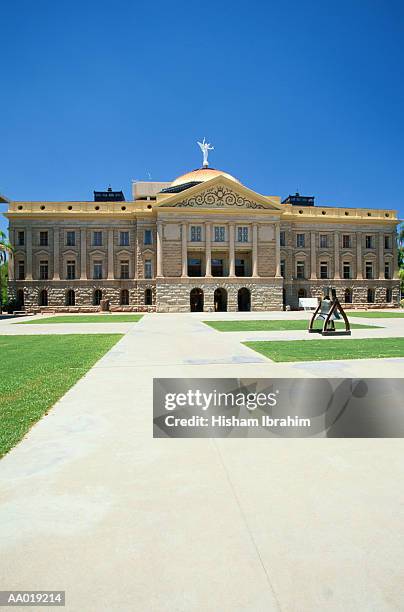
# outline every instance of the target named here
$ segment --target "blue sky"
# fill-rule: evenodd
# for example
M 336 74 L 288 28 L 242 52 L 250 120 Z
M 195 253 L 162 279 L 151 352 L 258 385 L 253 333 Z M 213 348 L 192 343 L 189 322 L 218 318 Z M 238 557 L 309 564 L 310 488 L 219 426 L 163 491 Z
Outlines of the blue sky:
M 296 191 L 315 196 L 321 205 L 396 207 L 404 218 L 404 166 L 403 143 L 404 119 L 404 4 L 399 0 L 300 1 L 198 2 L 75 1 L 22 0 L 1 3 L 0 20 L 3 25 L 0 58 L 0 192 L 15 200 L 91 200 L 93 189 L 104 189 L 109 183 L 129 196 L 131 179 L 169 180 L 202 164 L 196 140 L 206 136 L 216 147 L 210 157 L 211 165 L 235 174 L 242 182 L 261 193 L 285 196 Z

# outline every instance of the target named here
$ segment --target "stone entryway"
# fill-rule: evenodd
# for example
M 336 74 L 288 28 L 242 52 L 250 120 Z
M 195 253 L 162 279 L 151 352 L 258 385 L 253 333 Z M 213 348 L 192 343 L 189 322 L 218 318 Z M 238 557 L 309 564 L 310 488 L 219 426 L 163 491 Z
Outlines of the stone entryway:
M 238 292 L 238 311 L 250 311 L 251 309 L 251 294 L 249 289 L 245 288 L 241 288 Z
M 214 293 L 214 311 L 217 312 L 226 312 L 227 310 L 227 293 L 226 289 L 222 288 L 217 288 Z
M 190 308 L 191 312 L 201 312 L 203 311 L 204 303 L 204 296 L 203 291 L 199 288 L 195 288 L 191 290 L 190 295 Z

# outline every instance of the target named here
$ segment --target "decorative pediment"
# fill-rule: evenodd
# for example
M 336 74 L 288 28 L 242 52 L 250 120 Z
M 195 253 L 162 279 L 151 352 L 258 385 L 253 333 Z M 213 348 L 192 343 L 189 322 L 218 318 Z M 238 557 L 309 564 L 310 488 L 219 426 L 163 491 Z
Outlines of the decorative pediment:
M 233 190 L 227 187 L 219 185 L 205 190 L 201 193 L 197 194 L 192 197 L 187 198 L 173 205 L 179 208 L 189 207 L 194 208 L 226 208 L 230 207 L 235 208 L 262 209 L 266 207 L 253 200 L 237 193 Z
M 194 186 L 179 193 L 174 194 L 160 203 L 160 207 L 204 209 L 221 209 L 228 210 L 232 209 L 269 210 L 279 211 L 282 208 L 280 204 L 247 188 L 242 185 L 236 185 L 234 181 L 227 179 L 223 175 Z

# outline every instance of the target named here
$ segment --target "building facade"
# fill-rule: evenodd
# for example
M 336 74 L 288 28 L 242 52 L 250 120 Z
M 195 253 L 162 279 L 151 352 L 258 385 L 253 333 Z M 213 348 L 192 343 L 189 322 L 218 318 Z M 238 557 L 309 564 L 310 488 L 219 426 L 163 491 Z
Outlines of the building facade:
M 396 228 L 399 222 L 395 210 L 328 207 L 316 207 L 313 198 L 290 196 L 282 202 L 279 197 L 261 195 L 243 185 L 234 176 L 205 166 L 175 179 L 172 183 L 133 182 L 131 201 L 125 201 L 122 192 L 96 192 L 93 202 L 9 202 L 8 212 L 10 240 L 15 250 L 9 264 L 9 294 L 17 304 L 16 308 L 32 312 L 51 310 L 64 311 L 96 311 L 108 300 L 111 310 L 175 312 L 199 311 L 274 310 L 298 307 L 299 298 L 319 296 L 323 286 L 334 285 L 340 301 L 350 307 L 393 307 L 399 305 Z

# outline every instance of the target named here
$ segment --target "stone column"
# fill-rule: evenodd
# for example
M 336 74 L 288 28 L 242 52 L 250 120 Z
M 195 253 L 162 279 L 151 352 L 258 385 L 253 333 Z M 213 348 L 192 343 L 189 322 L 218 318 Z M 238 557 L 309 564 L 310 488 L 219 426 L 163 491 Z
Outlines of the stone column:
M 339 256 L 340 248 L 339 250 L 340 244 L 340 236 L 339 232 L 335 232 L 334 235 L 334 279 L 340 280 L 340 260 Z
M 310 235 L 310 268 L 311 272 L 310 279 L 313 280 L 317 279 L 317 270 L 316 247 L 316 236 L 315 232 L 311 232 Z
M 363 279 L 362 268 L 362 233 L 357 231 L 356 238 L 357 262 L 357 272 L 356 276 L 357 280 L 361 280 Z
M 211 224 L 206 222 L 205 227 L 205 276 L 210 278 L 211 274 Z
M 9 281 L 13 281 L 15 278 L 15 264 L 14 257 L 12 252 L 8 252 L 8 277 Z M 15 247 L 15 231 L 13 230 L 9 230 L 9 241 L 13 248 Z
M 254 223 L 253 226 L 252 231 L 253 229 L 252 238 L 252 276 L 254 277 L 258 277 L 258 227 L 256 223 Z
M 163 229 L 161 221 L 157 221 L 157 272 L 156 277 L 163 277 L 163 261 L 162 263 L 163 255 Z
M 59 266 L 60 250 L 59 239 L 60 241 L 60 231 L 58 227 L 56 227 L 53 232 L 53 280 L 60 280 Z
M 27 228 L 26 233 L 26 280 L 32 280 L 32 230 L 31 228 Z
M 276 266 L 275 277 L 280 279 L 281 275 L 281 269 L 280 248 L 280 224 L 279 222 L 275 224 L 275 260 Z
M 188 237 L 187 232 L 188 230 L 187 223 L 183 222 L 181 225 L 182 248 L 182 277 L 188 277 L 187 258 L 187 249 Z
M 392 273 L 392 278 L 396 280 L 399 279 L 398 257 L 397 235 L 395 231 L 392 237 L 393 245 L 392 243 L 393 257 L 392 264 L 393 268 Z
M 109 229 L 108 232 L 108 277 L 107 275 L 108 280 L 113 280 L 115 275 L 114 274 L 114 246 L 113 242 L 114 238 L 114 233 L 113 229 Z
M 80 229 L 80 261 L 81 265 L 80 280 L 87 280 L 87 256 L 86 252 L 87 250 L 87 246 L 86 239 L 87 241 L 86 233 L 86 229 Z
M 379 280 L 384 280 L 384 233 L 380 231 L 379 238 Z
M 235 227 L 234 223 L 229 223 L 229 276 L 234 278 L 235 274 Z

